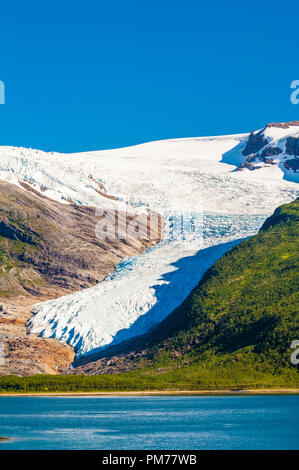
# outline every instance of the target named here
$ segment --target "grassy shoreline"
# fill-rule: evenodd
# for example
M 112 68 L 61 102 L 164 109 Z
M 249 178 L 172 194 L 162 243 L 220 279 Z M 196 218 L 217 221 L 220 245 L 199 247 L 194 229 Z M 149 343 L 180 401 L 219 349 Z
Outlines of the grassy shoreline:
M 215 363 L 213 369 L 213 363 L 202 363 L 171 370 L 164 369 L 157 372 L 155 368 L 144 369 L 117 374 L 81 375 L 38 375 L 22 377 L 10 375 L 0 377 L 0 396 L 16 394 L 26 396 L 39 395 L 43 394 L 51 396 L 55 393 L 60 395 L 67 394 L 73 395 L 84 394 L 113 395 L 124 394 L 130 395 L 145 394 L 168 394 L 172 393 L 179 394 L 191 393 L 202 394 L 226 393 L 246 392 L 253 393 L 259 391 L 278 391 L 299 390 L 298 373 L 296 369 L 284 368 L 275 371 L 269 365 L 262 363 L 254 368 L 251 364 L 250 355 L 246 357 L 247 362 L 241 361 L 234 361 L 231 354 L 227 363 Z
M 23 397 L 81 397 L 89 396 L 100 397 L 108 397 L 113 396 L 117 397 L 144 396 L 199 396 L 203 395 L 207 396 L 222 395 L 229 395 L 233 396 L 242 395 L 299 395 L 299 389 L 277 388 L 267 388 L 265 389 L 226 389 L 204 390 L 160 390 L 128 391 L 94 391 L 86 392 L 82 391 L 74 392 L 16 392 L 0 392 L 0 397 L 18 396 Z

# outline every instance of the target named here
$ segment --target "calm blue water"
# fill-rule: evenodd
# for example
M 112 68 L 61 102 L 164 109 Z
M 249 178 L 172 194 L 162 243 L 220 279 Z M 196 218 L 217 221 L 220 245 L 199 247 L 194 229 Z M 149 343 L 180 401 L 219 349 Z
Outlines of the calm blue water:
M 71 398 L 39 397 L 0 397 L 0 436 L 14 437 L 14 440 L 0 443 L 0 449 L 141 449 L 299 449 L 299 396 L 252 396 L 182 397 L 159 397 L 153 397 Z

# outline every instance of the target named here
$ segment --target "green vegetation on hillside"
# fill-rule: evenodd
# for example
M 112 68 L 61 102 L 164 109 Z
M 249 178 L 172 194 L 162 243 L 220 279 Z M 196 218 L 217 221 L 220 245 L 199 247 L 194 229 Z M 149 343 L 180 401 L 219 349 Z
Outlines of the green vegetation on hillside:
M 200 283 L 182 305 L 167 318 L 151 336 L 149 353 L 157 360 L 176 357 L 180 354 L 187 355 L 192 363 L 226 355 L 238 354 L 238 359 L 244 359 L 251 351 L 255 356 L 255 361 L 270 365 L 275 368 L 290 367 L 290 345 L 293 340 L 298 339 L 299 327 L 298 275 L 299 257 L 299 199 L 294 202 L 280 207 L 265 223 L 258 235 L 244 241 L 229 251 L 207 271 Z
M 299 235 L 299 199 L 292 203 L 281 206 L 265 223 L 258 235 L 244 241 L 229 251 L 208 270 L 199 284 L 180 307 L 161 323 L 156 330 L 132 343 L 131 350 L 111 357 L 112 363 L 125 362 L 132 370 L 125 373 L 106 374 L 99 365 L 93 372 L 101 375 L 51 376 L 40 376 L 20 378 L 9 376 L 0 378 L 0 391 L 72 391 L 119 390 L 192 390 L 201 389 L 299 387 L 298 366 L 290 364 L 291 342 L 299 339 L 298 267 Z M 82 373 L 89 367 L 88 374 L 92 373 L 92 363 L 81 368 Z

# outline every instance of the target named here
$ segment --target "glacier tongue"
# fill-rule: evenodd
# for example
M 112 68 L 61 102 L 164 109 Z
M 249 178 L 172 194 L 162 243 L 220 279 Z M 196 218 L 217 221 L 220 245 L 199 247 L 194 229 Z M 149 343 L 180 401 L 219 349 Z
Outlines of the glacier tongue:
M 165 240 L 139 257 L 126 259 L 119 264 L 112 275 L 108 276 L 101 284 L 86 290 L 51 301 L 38 304 L 33 309 L 34 316 L 29 325 L 31 332 L 47 337 L 55 337 L 74 346 L 79 356 L 93 352 L 105 347 L 144 333 L 161 321 L 175 309 L 198 283 L 206 270 L 225 252 L 244 237 L 254 234 L 262 224 L 265 216 L 239 216 L 225 217 L 205 216 L 203 236 L 200 240 Z

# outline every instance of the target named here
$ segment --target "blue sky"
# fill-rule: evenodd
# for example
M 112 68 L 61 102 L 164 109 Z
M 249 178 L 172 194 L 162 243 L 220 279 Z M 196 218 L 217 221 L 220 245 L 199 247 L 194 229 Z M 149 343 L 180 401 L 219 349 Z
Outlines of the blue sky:
M 1 3 L 0 14 L 0 78 L 6 85 L 6 105 L 0 105 L 0 145 L 22 146 L 67 152 L 119 147 L 157 139 L 245 132 L 259 128 L 268 122 L 299 119 L 299 107 L 290 103 L 290 82 L 299 78 L 298 1 L 279 2 L 259 1 L 221 1 L 202 2 L 193 0 L 85 1 L 15 1 Z

